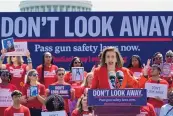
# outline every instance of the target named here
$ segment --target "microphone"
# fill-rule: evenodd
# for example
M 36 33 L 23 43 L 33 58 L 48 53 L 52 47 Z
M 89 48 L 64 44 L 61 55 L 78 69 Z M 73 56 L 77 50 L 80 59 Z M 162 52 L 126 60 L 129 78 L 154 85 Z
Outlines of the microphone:
M 116 76 L 120 84 L 121 87 L 123 81 L 124 75 L 124 73 L 123 72 L 119 70 L 119 71 L 116 72 Z
M 114 71 L 110 71 L 109 74 L 109 78 L 111 83 L 114 88 L 115 88 L 115 84 L 116 74 Z

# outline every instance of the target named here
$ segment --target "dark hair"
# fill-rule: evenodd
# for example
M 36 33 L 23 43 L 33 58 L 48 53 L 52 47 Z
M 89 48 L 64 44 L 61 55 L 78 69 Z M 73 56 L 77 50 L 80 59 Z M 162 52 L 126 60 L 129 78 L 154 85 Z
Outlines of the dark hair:
M 11 97 L 18 95 L 19 97 L 19 95 L 22 96 L 22 93 L 18 90 L 14 90 L 11 95 Z
M 9 78 L 9 84 L 11 80 L 12 79 L 11 74 L 8 70 L 0 70 L 0 78 L 2 75 Z
M 75 65 L 73 65 L 76 59 L 79 59 L 81 63 L 81 67 L 83 67 L 83 63 L 80 59 L 79 57 L 74 57 L 71 62 L 69 67 L 70 69 L 70 73 L 72 71 L 72 67 Z
M 45 61 L 45 56 L 47 53 L 51 54 L 51 56 L 53 55 L 49 52 L 45 52 L 42 57 L 42 69 L 41 73 L 42 71 L 40 82 L 43 82 L 44 84 L 44 73 Z M 52 57 L 51 64 L 55 64 L 53 62 L 53 58 Z
M 139 67 L 137 68 L 143 68 L 140 56 L 138 55 L 134 55 L 130 58 L 130 62 L 127 68 L 129 68 L 133 67 L 132 62 L 132 58 L 136 58 L 137 59 L 139 63 Z
M 159 65 L 155 64 L 153 64 L 152 67 L 156 67 L 161 73 L 161 67 Z
M 46 107 L 47 110 L 50 111 L 57 111 L 64 110 L 64 99 L 59 95 L 53 94 L 49 96 L 48 96 L 45 103 Z

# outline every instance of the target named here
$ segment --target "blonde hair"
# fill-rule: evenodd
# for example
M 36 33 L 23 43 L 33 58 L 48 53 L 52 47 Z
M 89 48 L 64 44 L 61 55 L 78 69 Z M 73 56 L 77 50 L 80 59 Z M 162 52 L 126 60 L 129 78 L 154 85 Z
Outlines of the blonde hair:
M 104 49 L 102 54 L 101 61 L 101 66 L 105 66 L 106 65 L 105 61 L 106 57 L 105 59 L 106 55 L 106 53 L 110 51 L 112 51 L 116 53 L 116 60 L 117 58 L 116 66 L 120 67 L 119 68 L 123 67 L 124 62 L 122 57 L 118 49 L 113 47 L 108 47 Z
M 85 79 L 84 77 L 84 80 L 82 84 L 80 85 L 83 86 L 88 86 L 88 78 L 89 76 L 93 76 L 93 72 L 91 72 L 87 74 L 86 77 Z
M 32 69 L 28 71 L 26 78 L 26 83 L 30 85 L 30 78 L 28 77 L 32 76 L 33 72 L 34 73 L 38 71 L 34 69 Z M 38 77 L 37 80 L 38 81 Z M 38 82 L 38 83 L 39 83 L 40 82 Z
M 17 63 L 21 66 L 24 62 L 23 57 L 21 56 L 14 56 L 17 57 Z M 7 63 L 11 65 L 13 64 L 12 60 L 11 59 L 12 56 L 9 56 L 7 59 Z

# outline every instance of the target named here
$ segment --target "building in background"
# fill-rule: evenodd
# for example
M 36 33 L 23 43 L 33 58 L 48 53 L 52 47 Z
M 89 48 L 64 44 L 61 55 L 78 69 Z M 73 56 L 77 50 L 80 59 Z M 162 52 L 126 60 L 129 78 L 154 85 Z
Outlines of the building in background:
M 24 0 L 26 1 L 21 1 L 19 7 L 20 7 L 20 11 L 23 12 L 66 12 L 75 11 L 79 12 L 80 11 L 82 12 L 87 11 L 91 11 L 92 9 L 92 5 L 91 1 L 85 0 L 60 0 L 52 1 L 46 0 L 48 1 L 31 0 Z

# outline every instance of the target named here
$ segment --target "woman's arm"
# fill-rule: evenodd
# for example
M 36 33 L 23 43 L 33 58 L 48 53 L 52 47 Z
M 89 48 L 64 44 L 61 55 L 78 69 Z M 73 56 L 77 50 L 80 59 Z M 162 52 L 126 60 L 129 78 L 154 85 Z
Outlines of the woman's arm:
M 27 58 L 28 66 L 27 64 L 26 71 L 28 71 L 32 69 L 32 58 L 31 60 L 29 49 L 26 54 Z
M 3 63 L 5 56 L 5 50 L 1 50 L 2 55 L 0 57 L 0 69 L 6 69 L 6 65 L 4 64 Z

